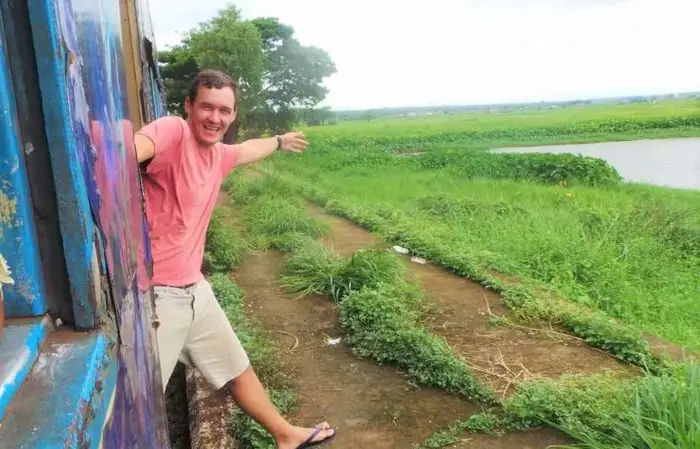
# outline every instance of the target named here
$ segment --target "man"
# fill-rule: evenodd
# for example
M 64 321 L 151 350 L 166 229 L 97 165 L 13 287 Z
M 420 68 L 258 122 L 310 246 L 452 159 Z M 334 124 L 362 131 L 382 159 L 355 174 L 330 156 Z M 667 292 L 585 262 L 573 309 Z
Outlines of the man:
M 233 168 L 259 161 L 279 150 L 300 153 L 308 146 L 303 133 L 289 133 L 271 138 L 253 139 L 237 145 L 226 145 L 220 142 L 236 117 L 236 85 L 230 77 L 218 71 L 204 71 L 194 79 L 185 104 L 187 120 L 172 116 L 161 118 L 144 127 L 134 138 L 138 162 L 145 167 L 143 179 L 146 201 L 146 210 L 153 255 L 153 281 L 158 321 L 157 334 L 164 389 L 178 360 L 197 368 L 215 388 L 220 389 L 229 384 L 232 397 L 240 408 L 264 427 L 274 438 L 278 449 L 296 449 L 324 443 L 334 436 L 334 430 L 325 422 L 312 429 L 293 426 L 282 417 L 268 398 L 227 318 L 215 298 L 211 287 L 201 272 L 206 232 L 222 181 Z

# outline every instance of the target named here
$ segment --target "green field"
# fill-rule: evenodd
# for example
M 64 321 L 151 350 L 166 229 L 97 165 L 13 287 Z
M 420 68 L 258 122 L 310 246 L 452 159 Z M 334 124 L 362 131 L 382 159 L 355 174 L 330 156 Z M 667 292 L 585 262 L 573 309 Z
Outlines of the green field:
M 405 117 L 379 117 L 369 121 L 360 119 L 322 127 L 310 127 L 305 130 L 317 137 L 394 137 L 403 138 L 422 135 L 433 137 L 437 135 L 476 133 L 497 130 L 555 127 L 560 130 L 568 130 L 578 123 L 616 126 L 620 127 L 609 134 L 613 136 L 627 130 L 620 124 L 632 123 L 636 126 L 657 121 L 663 123 L 662 128 L 670 130 L 669 134 L 674 134 L 674 130 L 681 133 L 697 128 L 697 120 L 700 119 L 700 100 L 670 100 L 654 103 L 606 104 L 560 107 L 552 109 L 545 106 L 540 109 L 529 109 L 494 112 L 480 111 L 444 114 L 436 112 L 429 116 Z M 695 126 L 684 124 L 689 119 Z M 661 131 L 650 129 L 650 132 Z
M 477 150 L 494 146 L 523 144 L 519 132 L 529 138 L 541 134 L 537 143 L 597 140 L 618 125 L 617 139 L 656 135 L 700 135 L 700 102 L 672 101 L 657 104 L 575 107 L 565 109 L 502 114 L 477 114 L 355 122 L 306 129 L 311 145 L 304 156 L 279 155 L 263 166 L 300 182 L 352 212 L 356 218 L 380 225 L 409 248 L 438 262 L 458 261 L 473 278 L 492 271 L 552 288 L 568 300 L 602 311 L 640 330 L 694 350 L 700 350 L 700 192 L 621 184 L 612 169 L 598 160 L 573 156 L 519 155 L 492 154 Z M 412 148 L 418 143 L 434 150 L 410 157 L 399 157 L 397 150 Z
M 700 410 L 696 402 L 700 372 L 694 363 L 661 357 L 652 347 L 658 340 L 675 345 L 681 351 L 700 352 L 700 192 L 623 183 L 615 170 L 602 160 L 571 155 L 492 153 L 484 150 L 500 146 L 700 135 L 700 103 L 687 101 L 671 101 L 654 104 L 606 106 L 494 114 L 478 113 L 351 122 L 304 129 L 312 144 L 304 155 L 279 154 L 256 166 L 269 176 L 235 175 L 226 182 L 229 197 L 238 207 L 248 246 L 285 253 L 285 271 L 279 283 L 296 294 L 321 294 L 336 302 L 345 340 L 359 356 L 399 368 L 416 384 L 440 388 L 484 406 L 484 413 L 455 417 L 454 425 L 434 432 L 422 447 L 438 448 L 456 443 L 467 432 L 512 432 L 544 425 L 555 426 L 590 448 L 695 448 L 700 440 Z M 347 259 L 328 253 L 317 240 L 330 229 L 309 215 L 304 198 L 373 232 L 387 243 L 405 246 L 410 252 L 498 291 L 517 321 L 501 318 L 494 326 L 523 324 L 542 329 L 554 325 L 619 360 L 645 368 L 646 375 L 619 378 L 611 372 L 518 382 L 515 395 L 503 398 L 476 378 L 471 364 L 423 324 L 423 291 L 410 285 L 394 255 L 381 250 L 359 251 Z M 210 233 L 210 266 L 229 266 L 240 262 L 241 244 Z

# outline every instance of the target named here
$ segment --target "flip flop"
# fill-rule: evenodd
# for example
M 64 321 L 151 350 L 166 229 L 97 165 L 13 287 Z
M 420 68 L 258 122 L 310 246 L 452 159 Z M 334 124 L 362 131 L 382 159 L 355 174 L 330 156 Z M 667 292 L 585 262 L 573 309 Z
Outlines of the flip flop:
M 335 438 L 337 432 L 332 428 L 327 429 L 323 429 L 320 427 L 316 427 L 315 429 L 305 441 L 299 445 L 296 449 L 304 449 L 321 445 L 327 443 L 331 441 Z M 334 434 L 324 439 L 316 442 L 312 441 L 320 432 L 325 430 L 334 430 Z

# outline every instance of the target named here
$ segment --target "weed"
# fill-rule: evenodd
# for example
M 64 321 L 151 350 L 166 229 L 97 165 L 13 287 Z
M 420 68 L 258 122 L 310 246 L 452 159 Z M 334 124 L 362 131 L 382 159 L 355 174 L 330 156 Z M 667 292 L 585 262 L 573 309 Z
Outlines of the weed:
M 289 199 L 269 196 L 264 196 L 246 209 L 246 213 L 244 217 L 244 224 L 249 233 L 274 237 L 297 233 L 314 237 L 319 236 L 327 231 L 327 225 L 319 222 L 306 214 L 296 202 Z
M 485 403 L 494 403 L 495 399 L 490 391 L 478 383 L 470 372 L 465 362 L 459 359 L 443 341 L 419 325 L 421 295 L 418 290 L 405 284 L 395 285 L 380 283 L 373 286 L 367 286 L 358 291 L 353 291 L 340 302 L 340 320 L 346 335 L 346 340 L 357 354 L 363 357 L 369 357 L 381 364 L 390 363 L 404 369 L 413 380 L 421 384 L 441 388 L 454 393 L 460 394 L 472 400 Z
M 314 241 L 307 245 L 297 248 L 287 260 L 285 264 L 284 273 L 281 279 L 281 283 L 290 290 L 301 295 L 322 294 L 330 294 L 335 300 L 339 299 L 340 293 L 344 290 L 341 286 L 343 282 L 341 276 L 345 263 L 339 256 L 326 252 L 321 244 Z
M 582 442 L 574 447 L 589 449 L 692 449 L 700 447 L 700 365 L 692 365 L 684 373 L 674 376 L 649 377 L 637 387 L 629 407 L 618 413 L 608 415 L 608 422 L 604 434 L 568 421 L 556 426 Z
M 371 286 L 380 282 L 397 283 L 402 282 L 405 274 L 405 267 L 400 260 L 390 253 L 380 250 L 361 250 L 355 253 L 347 260 L 326 251 L 320 243 L 315 242 L 299 248 L 289 257 L 286 263 L 281 283 L 293 291 L 304 295 L 313 294 L 327 294 L 336 302 L 352 291 L 359 290 L 366 286 Z
M 217 299 L 243 346 L 262 383 L 267 386 L 267 391 L 273 403 L 283 415 L 294 410 L 297 404 L 297 398 L 288 378 L 280 371 L 273 348 L 246 316 L 244 304 L 244 292 L 233 280 L 229 274 L 232 268 L 240 263 L 242 253 L 246 247 L 246 243 L 225 224 L 226 210 L 216 210 L 207 233 L 206 250 L 206 264 L 210 272 L 209 281 Z M 272 449 L 276 447 L 274 440 L 265 429 L 237 408 L 232 418 L 234 436 L 242 449 Z
M 213 214 L 207 231 L 204 258 L 204 271 L 208 273 L 219 272 L 229 272 L 240 263 L 241 259 L 247 248 L 245 240 L 232 233 L 227 227 L 224 214 L 219 210 L 215 210 Z
M 290 290 L 303 295 L 324 294 L 339 304 L 340 321 L 345 331 L 346 341 L 359 356 L 371 358 L 380 363 L 391 363 L 405 370 L 413 382 L 442 388 L 480 402 L 495 403 L 492 393 L 476 381 L 463 361 L 458 358 L 442 340 L 434 336 L 419 324 L 424 311 L 422 295 L 418 289 L 405 283 L 406 267 L 400 259 L 388 251 L 377 249 L 360 250 L 347 259 L 326 251 L 321 243 L 306 240 L 303 245 L 295 244 L 288 246 L 292 251 L 286 261 L 281 283 Z M 256 202 L 246 209 L 244 216 L 256 212 L 253 208 L 260 203 Z M 267 230 L 273 230 L 278 228 L 273 224 Z M 243 219 L 250 224 L 254 221 Z

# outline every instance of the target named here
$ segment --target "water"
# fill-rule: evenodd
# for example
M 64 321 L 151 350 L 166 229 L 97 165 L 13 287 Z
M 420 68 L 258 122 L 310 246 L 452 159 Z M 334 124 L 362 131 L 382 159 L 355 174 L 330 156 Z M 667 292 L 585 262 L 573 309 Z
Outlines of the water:
M 605 160 L 614 167 L 626 181 L 651 184 L 659 186 L 700 190 L 700 138 L 679 138 L 673 139 L 642 140 L 621 142 L 612 142 L 585 144 L 557 145 L 514 148 L 501 148 L 493 151 L 506 152 L 529 153 L 570 153 L 599 158 Z

